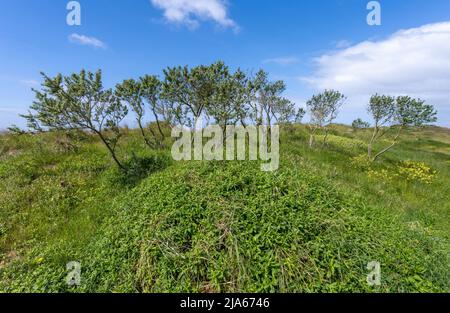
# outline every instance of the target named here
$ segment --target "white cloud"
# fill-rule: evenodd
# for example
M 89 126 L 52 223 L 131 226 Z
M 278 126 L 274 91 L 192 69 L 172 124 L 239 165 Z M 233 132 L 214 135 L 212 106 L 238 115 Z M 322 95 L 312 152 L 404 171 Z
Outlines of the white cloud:
M 299 59 L 295 57 L 280 57 L 278 58 L 273 58 L 264 60 L 263 63 L 273 63 L 278 65 L 285 66 L 291 65 L 299 62 Z
M 94 37 L 89 37 L 84 35 L 80 35 L 75 33 L 72 33 L 68 38 L 70 42 L 82 45 L 85 45 L 90 46 L 97 49 L 106 49 L 106 44 L 100 40 Z
M 450 119 L 450 22 L 443 22 L 400 31 L 383 40 L 377 41 L 366 41 L 341 50 L 328 53 L 316 59 L 316 70 L 310 77 L 303 77 L 299 79 L 307 82 L 316 89 L 320 90 L 330 88 L 338 89 L 347 95 L 356 109 L 367 102 L 369 96 L 374 93 L 380 93 L 396 95 L 406 94 L 426 100 L 435 106 Z
M 238 29 L 238 24 L 228 17 L 227 8 L 224 0 L 151 0 L 151 3 L 158 8 L 164 10 L 164 17 L 168 22 L 187 25 L 189 28 L 194 29 L 198 27 L 200 23 L 199 20 L 211 20 L 219 24 L 220 26 L 233 28 L 236 32 Z

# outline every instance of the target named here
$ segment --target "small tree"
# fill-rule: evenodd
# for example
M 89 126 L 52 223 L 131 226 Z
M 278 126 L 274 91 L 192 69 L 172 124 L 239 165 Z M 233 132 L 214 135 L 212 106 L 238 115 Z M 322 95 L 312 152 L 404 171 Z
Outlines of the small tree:
M 304 108 L 299 108 L 295 117 L 295 123 L 300 124 L 301 124 L 303 119 L 306 114 L 306 112 Z
M 214 100 L 213 98 L 216 91 L 217 81 L 223 74 L 225 66 L 223 62 L 217 62 L 209 66 L 199 66 L 189 69 L 187 66 L 181 67 L 168 68 L 164 70 L 165 78 L 162 85 L 162 95 L 163 99 L 174 106 L 176 118 L 180 123 L 187 124 L 186 126 L 193 128 L 199 119 L 208 107 Z
M 403 130 L 408 127 L 419 127 L 428 124 L 433 123 L 437 121 L 437 113 L 432 105 L 427 105 L 422 99 L 414 99 L 408 96 L 401 96 L 396 98 L 389 96 L 375 95 L 371 97 L 368 109 L 372 116 L 375 122 L 374 131 L 368 147 L 368 157 L 372 162 L 377 160 L 380 156 L 393 148 L 397 144 Z M 392 129 L 397 131 L 391 144 L 377 153 L 373 157 L 373 144 Z
M 369 159 L 372 159 L 373 149 L 373 144 L 382 137 L 390 130 L 391 123 L 393 122 L 396 112 L 395 98 L 390 96 L 376 94 L 371 97 L 368 108 L 368 112 L 371 114 L 374 121 L 374 128 L 372 136 L 369 142 L 368 149 L 368 155 Z
M 145 109 L 142 97 L 142 88 L 141 84 L 133 79 L 123 81 L 121 84 L 117 84 L 115 92 L 119 99 L 127 104 L 135 114 L 136 121 L 143 138 L 145 142 L 149 147 L 153 148 L 154 146 L 152 141 L 148 137 L 143 124 L 143 120 L 145 113 Z
M 13 125 L 7 128 L 7 130 L 11 133 L 17 135 L 22 135 L 26 134 L 26 131 L 25 131 L 21 129 L 16 125 Z
M 246 127 L 246 120 L 249 116 L 250 104 L 253 98 L 255 86 L 253 85 L 251 80 L 242 70 L 238 69 L 233 76 L 233 82 L 234 96 L 232 100 L 234 110 L 236 110 L 236 113 L 242 126 Z
M 310 130 L 310 148 L 313 145 L 315 137 L 316 132 L 321 129 L 325 132 L 323 143 L 325 144 L 328 136 L 329 126 L 336 118 L 339 110 L 345 101 L 346 97 L 338 91 L 332 90 L 325 90 L 324 92 L 313 96 L 306 104 L 311 116 L 311 122 L 309 126 Z
M 352 122 L 352 127 L 354 131 L 364 129 L 370 128 L 370 123 L 363 121 L 360 117 Z
M 132 79 L 126 80 L 122 83 L 116 86 L 116 95 L 123 101 L 128 104 L 131 109 L 135 114 L 136 120 L 141 133 L 146 144 L 151 148 L 162 147 L 165 137 L 164 133 L 161 126 L 159 115 L 164 109 L 160 98 L 161 90 L 161 83 L 156 76 L 144 75 L 138 82 Z M 148 135 L 144 126 L 144 117 L 146 113 L 146 106 L 150 109 L 156 122 L 159 134 L 156 134 L 154 130 L 150 127 L 147 128 L 151 134 L 151 139 Z
M 270 126 L 273 122 L 284 123 L 291 121 L 295 115 L 295 105 L 289 100 L 281 96 L 287 88 L 283 81 L 277 81 L 273 82 L 269 81 L 267 72 L 260 70 L 257 73 L 251 83 L 251 89 L 253 94 L 252 99 L 249 103 L 250 108 L 249 113 L 249 117 L 254 121 L 257 126 L 261 125 L 265 123 Z
M 271 107 L 271 112 L 274 118 L 277 123 L 290 123 L 295 120 L 296 116 L 295 108 L 295 104 L 288 99 L 286 98 L 278 97 L 274 99 L 273 104 Z
M 142 87 L 142 95 L 148 104 L 155 120 L 157 128 L 159 135 L 157 135 L 151 130 L 153 135 L 156 139 L 160 147 L 164 146 L 165 135 L 162 127 L 160 115 L 165 122 L 169 121 L 172 112 L 167 112 L 171 110 L 167 105 L 165 101 L 161 99 L 162 85 L 161 81 L 155 76 L 146 75 L 140 78 L 140 82 Z M 158 140 L 158 136 L 160 137 Z
M 250 88 L 251 92 L 250 97 L 248 104 L 248 118 L 255 123 L 256 127 L 263 124 L 264 116 L 263 118 L 264 111 L 262 107 L 261 100 L 260 92 L 264 87 L 264 85 L 268 83 L 268 73 L 262 70 L 259 70 L 254 77 L 253 76 L 250 82 Z
M 237 107 L 240 103 L 239 99 L 243 96 L 240 94 L 241 80 L 246 78 L 244 76 L 240 76 L 242 72 L 239 71 L 237 74 L 231 74 L 228 67 L 224 66 L 217 73 L 213 95 L 211 101 L 206 109 L 207 116 L 213 119 L 215 123 L 224 129 L 228 125 L 234 125 L 239 121 L 240 117 L 239 111 Z
M 60 74 L 53 78 L 49 77 L 42 73 L 44 80 L 41 91 L 34 90 L 36 98 L 31 107 L 29 115 L 21 115 L 28 120 L 28 126 L 39 131 L 43 129 L 56 130 L 88 130 L 97 135 L 106 147 L 117 165 L 124 170 L 126 169 L 119 160 L 116 152 L 117 144 L 121 136 L 119 125 L 128 112 L 126 106 L 122 105 L 120 101 L 110 89 L 106 90 L 103 88 L 101 71 L 93 73 L 82 70 L 79 74 L 73 74 L 69 76 L 63 76 Z

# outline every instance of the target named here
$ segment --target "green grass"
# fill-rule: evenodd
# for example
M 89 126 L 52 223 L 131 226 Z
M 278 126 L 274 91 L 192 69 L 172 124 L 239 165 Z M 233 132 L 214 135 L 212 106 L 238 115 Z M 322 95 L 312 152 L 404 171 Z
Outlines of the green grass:
M 126 162 L 134 171 L 126 177 L 114 167 L 105 150 L 96 139 L 84 135 L 72 151 L 65 151 L 56 143 L 62 134 L 27 135 L 23 136 L 0 135 L 0 291 L 9 292 L 317 292 L 449 292 L 450 262 L 450 150 L 450 133 L 448 129 L 434 128 L 410 132 L 399 145 L 368 168 L 366 164 L 354 162 L 354 158 L 364 153 L 370 130 L 354 132 L 347 126 L 335 125 L 327 146 L 308 147 L 308 134 L 305 127 L 284 130 L 282 134 L 280 171 L 273 173 L 261 172 L 258 162 L 173 162 L 168 151 L 157 152 L 146 149 L 135 131 L 128 131 L 121 147 L 122 157 L 137 154 Z M 425 163 L 437 172 L 431 183 L 406 179 L 397 173 L 405 160 Z M 76 288 L 65 285 L 66 263 L 77 260 L 82 266 L 82 285 Z M 366 281 L 369 261 L 380 261 L 382 268 L 382 286 L 370 287 Z M 388 181 L 370 178 L 369 171 L 388 173 Z

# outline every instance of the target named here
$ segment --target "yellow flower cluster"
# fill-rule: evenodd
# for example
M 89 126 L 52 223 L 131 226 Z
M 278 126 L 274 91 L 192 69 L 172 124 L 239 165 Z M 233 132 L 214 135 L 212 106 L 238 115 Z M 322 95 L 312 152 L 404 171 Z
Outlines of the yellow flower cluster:
M 420 182 L 428 184 L 431 184 L 435 178 L 437 174 L 437 172 L 431 169 L 429 166 L 422 162 L 404 161 L 399 167 L 397 173 L 389 172 L 386 168 L 378 171 L 370 169 L 367 173 L 368 177 L 372 179 L 385 181 L 391 181 L 395 178 L 403 178 L 410 182 Z
M 363 149 L 367 146 L 366 145 L 363 141 L 356 139 L 333 135 L 329 135 L 327 138 L 327 142 L 333 145 L 347 150 L 352 150 Z M 318 135 L 320 136 L 317 136 L 318 141 L 322 141 L 324 140 L 324 136 L 322 135 Z
M 385 181 L 391 181 L 395 175 L 391 174 L 388 170 L 384 169 L 383 169 L 379 171 L 373 170 L 369 170 L 367 174 L 369 178 L 377 180 Z
M 399 168 L 399 175 L 403 177 L 409 181 L 419 181 L 428 184 L 432 183 L 437 174 L 437 172 L 431 169 L 429 166 L 422 162 L 405 161 Z
M 370 160 L 367 155 L 368 154 L 362 154 L 351 158 L 351 163 L 353 166 L 365 168 L 369 167 L 371 164 Z

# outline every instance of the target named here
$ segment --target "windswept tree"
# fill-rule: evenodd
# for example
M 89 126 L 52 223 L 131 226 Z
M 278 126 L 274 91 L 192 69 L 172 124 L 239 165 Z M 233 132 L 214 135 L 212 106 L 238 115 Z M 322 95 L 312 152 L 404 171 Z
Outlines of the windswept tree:
M 324 136 L 323 143 L 325 144 L 328 136 L 329 126 L 336 118 L 341 107 L 346 99 L 344 95 L 338 91 L 332 90 L 325 90 L 324 92 L 313 96 L 306 104 L 311 117 L 311 121 L 309 125 L 310 131 L 310 140 L 309 144 L 311 148 L 314 143 L 316 134 L 318 130 L 323 130 L 325 134 Z
M 141 84 L 133 79 L 128 79 L 119 84 L 116 85 L 116 89 L 115 91 L 117 96 L 121 101 L 126 103 L 131 109 L 135 114 L 137 124 L 146 144 L 153 148 L 153 143 L 146 133 L 143 120 L 145 113 L 145 108 L 141 94 L 142 94 L 142 88 Z
M 183 67 L 178 67 L 168 68 L 164 70 L 165 78 L 162 85 L 162 98 L 169 103 L 178 108 L 175 112 L 177 120 L 190 127 L 195 128 L 197 122 L 205 112 L 207 108 L 214 100 L 217 84 L 217 80 L 220 80 L 226 67 L 223 62 L 217 62 L 209 66 L 198 66 L 193 68 Z
M 249 114 L 249 104 L 251 103 L 255 88 L 251 80 L 246 73 L 239 69 L 234 73 L 232 78 L 233 84 L 234 96 L 232 100 L 232 105 L 238 115 L 240 124 L 245 127 Z
M 245 106 L 248 96 L 248 89 L 246 88 L 248 81 L 246 74 L 239 70 L 232 74 L 226 65 L 217 75 L 215 85 L 215 89 L 211 102 L 206 109 L 207 116 L 213 119 L 214 123 L 222 127 L 225 133 L 225 127 L 228 125 L 235 125 L 246 118 Z
M 10 132 L 10 133 L 18 135 L 23 135 L 27 133 L 25 132 L 27 131 L 23 130 L 16 125 L 11 125 L 11 126 L 6 129 Z
M 155 76 L 146 75 L 137 81 L 133 79 L 126 80 L 116 86 L 116 94 L 120 100 L 128 104 L 128 105 L 135 114 L 135 117 L 139 128 L 145 142 L 150 148 L 162 147 L 165 137 L 161 124 L 160 117 L 164 112 L 164 106 L 160 96 L 161 94 L 161 81 Z M 146 127 L 144 120 L 147 108 L 151 111 L 157 127 L 157 133 L 150 127 Z
M 373 133 L 368 145 L 368 158 L 372 160 L 373 148 L 374 143 L 384 136 L 387 132 L 391 130 L 391 125 L 393 122 L 396 115 L 396 107 L 395 98 L 390 96 L 374 94 L 370 99 L 368 107 L 368 111 L 371 115 L 374 121 L 374 128 Z
M 163 100 L 161 96 L 162 90 L 162 82 L 156 76 L 152 75 L 146 75 L 140 78 L 141 89 L 142 95 L 151 111 L 157 127 L 158 135 L 157 135 L 151 130 L 152 133 L 155 138 L 161 137 L 157 140 L 159 146 L 163 146 L 165 135 L 163 130 L 162 121 L 170 125 L 172 111 L 171 107 L 167 106 L 167 102 Z
M 295 104 L 288 99 L 283 97 L 279 97 L 274 99 L 273 104 L 271 110 L 272 115 L 274 119 L 277 123 L 289 123 L 293 122 L 296 118 Z
M 250 108 L 250 112 L 249 116 L 255 123 L 258 126 L 263 124 L 272 125 L 274 121 L 278 123 L 283 123 L 291 121 L 295 116 L 295 105 L 290 101 L 282 96 L 286 89 L 286 84 L 282 81 L 275 81 L 273 82 L 268 79 L 268 73 L 262 70 L 258 71 L 253 80 L 251 89 L 254 93 L 253 100 L 249 102 Z
M 410 127 L 420 127 L 437 121 L 437 113 L 432 105 L 425 104 L 425 101 L 418 99 L 414 99 L 408 96 L 400 96 L 396 98 L 390 96 L 378 95 L 373 95 L 370 100 L 368 110 L 375 122 L 374 131 L 368 147 L 368 156 L 371 161 L 376 161 L 380 156 L 393 148 L 398 142 L 401 134 L 404 129 Z M 392 143 L 374 155 L 373 150 L 373 144 L 390 131 L 396 131 Z
M 82 70 L 79 74 L 73 74 L 69 76 L 58 75 L 52 78 L 42 73 L 44 79 L 41 90 L 34 90 L 36 98 L 30 108 L 29 115 L 22 115 L 28 122 L 28 126 L 36 130 L 87 130 L 97 135 L 105 145 L 116 164 L 122 169 L 127 169 L 119 160 L 117 154 L 117 144 L 122 134 L 119 125 L 127 114 L 127 107 L 121 103 L 112 90 L 103 88 L 101 70 L 94 73 Z
M 303 108 L 299 108 L 297 111 L 295 118 L 295 123 L 300 124 L 302 123 L 303 119 L 304 118 L 306 114 L 306 110 Z
M 370 123 L 363 121 L 360 117 L 352 122 L 352 128 L 354 131 L 364 129 L 370 128 Z

